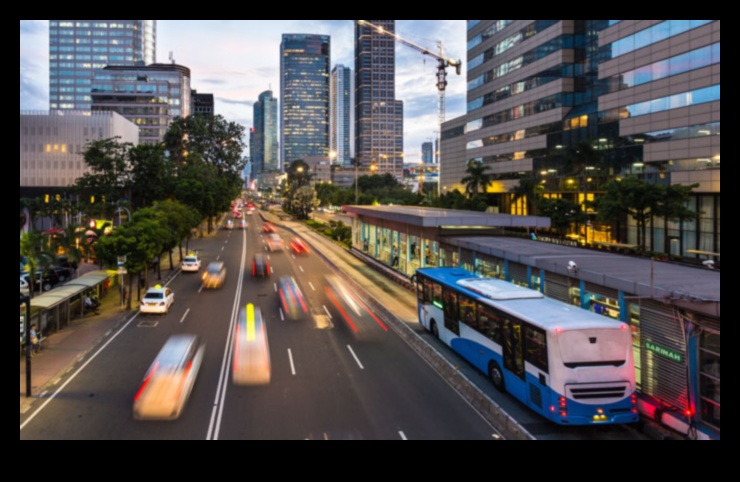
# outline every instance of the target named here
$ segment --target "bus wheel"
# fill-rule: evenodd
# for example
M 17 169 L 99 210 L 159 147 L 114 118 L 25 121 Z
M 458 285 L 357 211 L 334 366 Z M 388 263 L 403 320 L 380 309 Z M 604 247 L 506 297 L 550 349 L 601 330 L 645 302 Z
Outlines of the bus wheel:
M 505 392 L 505 382 L 503 373 L 499 366 L 496 362 L 491 362 L 489 369 L 489 376 L 493 385 L 497 390 L 501 392 Z
M 432 320 L 431 323 L 431 332 L 435 338 L 439 339 L 440 337 L 438 326 L 437 327 L 436 321 Z

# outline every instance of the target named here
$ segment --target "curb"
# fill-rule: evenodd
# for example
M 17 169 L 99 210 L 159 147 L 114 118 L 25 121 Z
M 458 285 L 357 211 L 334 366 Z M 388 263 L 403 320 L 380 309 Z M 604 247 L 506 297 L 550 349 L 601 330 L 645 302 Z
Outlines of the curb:
M 305 240 L 312 245 L 314 250 L 336 273 L 358 293 L 364 297 L 373 308 L 406 343 L 423 359 L 486 420 L 508 440 L 535 440 L 537 439 L 484 393 L 435 349 L 421 338 L 404 322 L 398 318 L 372 296 L 350 276 L 340 269 L 334 262 L 319 249 L 317 249 L 313 240 Z M 266 219 L 261 212 L 260 217 L 265 221 L 278 225 L 298 236 L 303 236 L 292 229 L 282 224 L 282 220 L 278 222 Z

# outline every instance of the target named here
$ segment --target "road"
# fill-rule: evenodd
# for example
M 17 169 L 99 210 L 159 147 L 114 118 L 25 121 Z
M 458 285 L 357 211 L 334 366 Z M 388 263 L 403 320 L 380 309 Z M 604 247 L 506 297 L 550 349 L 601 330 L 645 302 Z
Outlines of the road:
M 218 290 L 202 291 L 199 275 L 180 274 L 168 284 L 176 294 L 175 304 L 167 316 L 135 316 L 118 331 L 110 334 L 79 369 L 71 371 L 38 409 L 21 416 L 20 440 L 432 440 L 493 440 L 499 436 L 442 378 L 376 317 L 359 297 L 327 283 L 331 271 L 315 253 L 296 257 L 289 252 L 268 253 L 274 273 L 270 279 L 259 280 L 251 278 L 251 262 L 255 253 L 266 251 L 260 218 L 248 215 L 248 230 L 221 231 L 198 248 L 204 263 L 217 260 L 225 262 L 228 270 L 226 286 Z M 181 418 L 173 422 L 142 422 L 132 419 L 132 401 L 146 372 L 161 347 L 172 334 L 197 334 L 207 342 L 205 357 L 193 391 Z M 232 335 L 237 314 L 249 302 L 259 307 L 267 324 L 272 357 L 272 380 L 270 386 L 249 388 L 232 385 L 230 373 Z M 309 315 L 300 320 L 286 320 L 280 309 L 276 281 L 283 275 L 294 277 L 306 298 Z M 288 244 L 293 237 L 282 231 L 278 232 Z

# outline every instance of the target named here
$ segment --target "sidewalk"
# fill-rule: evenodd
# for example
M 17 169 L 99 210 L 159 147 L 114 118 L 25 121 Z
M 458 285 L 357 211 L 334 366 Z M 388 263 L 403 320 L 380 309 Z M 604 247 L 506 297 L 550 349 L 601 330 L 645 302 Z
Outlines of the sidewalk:
M 100 315 L 91 314 L 71 322 L 68 327 L 43 339 L 41 343 L 41 352 L 31 359 L 32 398 L 26 398 L 26 358 L 25 351 L 20 361 L 20 414 L 28 412 L 45 392 L 53 390 L 61 377 L 71 370 L 93 350 L 108 333 L 120 326 L 132 317 L 138 308 L 135 290 L 133 295 L 132 311 L 126 311 L 120 305 L 120 298 L 118 292 L 114 290 L 101 300 Z M 158 280 L 157 272 L 149 273 L 150 285 L 165 284 L 179 272 L 180 258 L 179 249 L 175 249 L 173 256 L 174 271 L 169 270 L 169 259 L 166 255 L 162 260 L 162 280 Z M 98 270 L 97 266 L 86 264 L 80 264 L 79 277 L 88 272 Z M 201 241 L 201 237 L 194 237 L 190 243 L 191 251 Z M 218 232 L 218 226 L 211 236 Z M 206 234 L 202 239 L 206 239 L 210 236 Z

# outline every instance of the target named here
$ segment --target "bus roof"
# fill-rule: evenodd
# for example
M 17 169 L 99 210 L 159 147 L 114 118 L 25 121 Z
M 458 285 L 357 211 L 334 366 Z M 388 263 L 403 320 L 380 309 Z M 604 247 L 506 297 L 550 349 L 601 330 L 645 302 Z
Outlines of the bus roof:
M 468 296 L 505 312 L 546 330 L 550 331 L 560 328 L 564 330 L 599 329 L 619 329 L 624 323 L 560 301 L 546 297 L 537 291 L 515 285 L 503 280 L 492 278 L 480 278 L 465 270 L 457 268 L 424 268 L 417 272 L 449 287 L 453 287 Z

